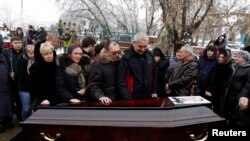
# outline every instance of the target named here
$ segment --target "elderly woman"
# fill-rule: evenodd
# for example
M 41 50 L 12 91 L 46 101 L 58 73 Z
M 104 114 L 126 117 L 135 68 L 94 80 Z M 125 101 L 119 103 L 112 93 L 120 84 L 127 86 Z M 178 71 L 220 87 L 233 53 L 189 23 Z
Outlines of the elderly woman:
M 31 95 L 33 103 L 33 110 L 35 110 L 37 106 L 42 105 L 40 106 L 44 106 L 55 105 L 57 102 L 55 85 L 56 67 L 56 62 L 55 60 L 56 54 L 54 50 L 54 46 L 53 46 L 48 42 L 47 42 L 36 45 L 35 54 L 35 63 L 31 66 L 30 70 L 30 74 L 32 89 Z
M 58 57 L 57 60 L 57 68 L 56 85 L 57 93 L 60 99 L 60 102 L 68 102 L 73 104 L 77 104 L 81 102 L 82 101 L 84 97 L 83 96 L 86 92 L 85 81 L 85 77 L 88 71 L 88 60 L 89 59 L 84 56 L 83 55 L 83 51 L 80 46 L 78 46 L 72 45 L 68 47 L 68 51 L 67 54 L 63 54 L 63 55 Z
M 226 104 L 225 108 L 227 113 L 227 117 L 229 121 L 229 125 L 232 127 L 236 127 L 240 126 L 242 129 L 242 127 L 249 128 L 250 124 L 250 111 L 249 107 L 250 89 L 250 66 L 249 62 L 250 60 L 250 56 L 248 52 L 246 51 L 239 51 L 235 59 L 235 67 L 236 69 L 231 82 L 227 95 L 226 100 Z

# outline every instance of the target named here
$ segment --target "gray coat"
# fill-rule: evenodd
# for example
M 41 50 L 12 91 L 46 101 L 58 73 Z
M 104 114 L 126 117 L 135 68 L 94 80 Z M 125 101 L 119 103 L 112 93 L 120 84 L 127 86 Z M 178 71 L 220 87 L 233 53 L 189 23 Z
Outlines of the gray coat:
M 169 82 L 168 84 L 171 90 L 171 95 L 176 96 L 187 96 L 191 95 L 191 91 L 192 85 L 193 85 L 198 73 L 198 64 L 196 61 L 192 60 L 190 61 L 182 64 L 175 69 L 173 75 L 170 77 Z

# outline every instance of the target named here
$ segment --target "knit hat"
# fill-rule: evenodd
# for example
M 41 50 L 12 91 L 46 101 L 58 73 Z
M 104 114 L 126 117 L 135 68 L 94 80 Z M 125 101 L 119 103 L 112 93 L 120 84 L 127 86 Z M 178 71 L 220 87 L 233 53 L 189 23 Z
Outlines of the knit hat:
M 246 51 L 242 51 L 244 50 L 240 51 L 239 50 L 238 55 L 240 55 L 246 62 L 250 61 L 250 54 Z

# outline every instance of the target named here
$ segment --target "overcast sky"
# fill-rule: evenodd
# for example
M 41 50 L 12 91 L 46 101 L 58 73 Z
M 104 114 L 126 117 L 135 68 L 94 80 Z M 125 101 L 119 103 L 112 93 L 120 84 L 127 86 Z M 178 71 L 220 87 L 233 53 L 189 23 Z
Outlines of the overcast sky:
M 24 23 L 27 24 L 44 25 L 51 24 L 58 21 L 60 14 L 61 13 L 55 2 L 55 0 L 23 0 L 23 7 Z M 4 13 L 11 17 L 11 21 L 12 21 L 16 22 L 13 24 L 16 26 L 19 26 L 16 24 L 20 24 L 21 18 L 21 0 L 0 0 L 0 7 L 4 12 L 1 11 L 1 14 Z

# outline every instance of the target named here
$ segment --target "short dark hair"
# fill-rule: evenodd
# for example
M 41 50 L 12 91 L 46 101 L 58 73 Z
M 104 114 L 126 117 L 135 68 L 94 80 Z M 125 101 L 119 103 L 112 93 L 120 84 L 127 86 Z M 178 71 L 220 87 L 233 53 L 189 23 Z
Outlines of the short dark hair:
M 95 55 L 99 54 L 104 47 L 105 47 L 105 43 L 103 42 L 98 44 L 95 46 Z
M 95 45 L 96 43 L 95 39 L 91 37 L 87 37 L 83 39 L 81 43 L 81 47 L 84 48 L 86 48 L 90 45 Z
M 119 45 L 117 41 L 112 40 L 108 40 L 104 42 L 104 48 L 108 50 L 109 50 L 110 45 L 112 44 L 117 45 L 118 44 Z
M 20 41 L 22 39 L 18 38 L 20 37 L 14 36 L 11 38 L 11 42 L 16 41 Z

